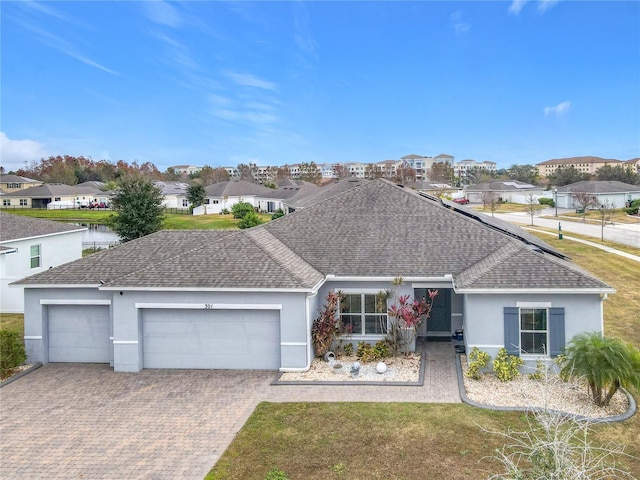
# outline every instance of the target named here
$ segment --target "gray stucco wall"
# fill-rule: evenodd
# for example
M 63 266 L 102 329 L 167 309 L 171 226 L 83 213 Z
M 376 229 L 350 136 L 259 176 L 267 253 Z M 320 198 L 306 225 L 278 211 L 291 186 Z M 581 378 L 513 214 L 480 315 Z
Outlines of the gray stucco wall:
M 464 310 L 464 337 L 467 350 L 475 346 L 487 352 L 493 357 L 504 344 L 504 307 L 516 307 L 518 303 L 550 303 L 552 307 L 563 307 L 565 311 L 565 338 L 567 343 L 578 333 L 588 331 L 602 331 L 602 302 L 599 294 L 583 294 L 579 295 L 561 294 L 514 294 L 510 295 L 496 294 L 477 295 L 465 295 L 463 300 Z
M 301 369 L 307 366 L 310 358 L 311 348 L 307 323 L 307 294 L 302 292 L 283 293 L 279 292 L 178 292 L 101 291 L 96 288 L 74 288 L 44 289 L 26 288 L 25 293 L 25 342 L 30 361 L 48 363 L 46 307 L 40 303 L 44 299 L 70 303 L 95 300 L 110 301 L 110 307 L 112 323 L 112 365 L 115 371 L 135 372 L 143 368 L 142 323 L 142 308 L 136 308 L 136 304 L 170 304 L 174 308 L 197 305 L 211 304 L 264 305 L 281 305 L 280 315 L 281 369 Z M 313 313 L 316 306 L 312 296 L 309 309 Z

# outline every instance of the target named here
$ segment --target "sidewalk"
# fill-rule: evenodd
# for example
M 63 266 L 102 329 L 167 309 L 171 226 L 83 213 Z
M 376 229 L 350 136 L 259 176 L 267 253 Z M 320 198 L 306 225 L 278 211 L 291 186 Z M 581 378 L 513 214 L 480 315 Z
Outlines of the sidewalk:
M 622 251 L 603 245 L 593 242 L 569 236 L 563 234 L 563 238 L 592 246 L 593 247 L 598 248 L 607 252 L 621 256 L 635 261 L 640 262 L 640 256 L 635 255 Z M 558 235 L 557 233 L 545 231 L 530 227 L 521 227 L 527 230 L 554 236 Z

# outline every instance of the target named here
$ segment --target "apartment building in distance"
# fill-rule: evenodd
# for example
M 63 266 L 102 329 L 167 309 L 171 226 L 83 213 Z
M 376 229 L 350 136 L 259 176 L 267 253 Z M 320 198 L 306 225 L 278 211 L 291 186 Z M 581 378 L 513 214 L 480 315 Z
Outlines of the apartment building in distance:
M 557 159 L 548 160 L 537 164 L 538 174 L 541 177 L 546 177 L 554 173 L 560 166 L 567 168 L 573 166 L 581 173 L 587 173 L 592 175 L 596 173 L 598 169 L 606 165 L 614 166 L 626 163 L 619 160 L 611 159 L 604 159 L 599 157 L 589 156 L 583 156 L 581 157 L 576 157 Z
M 454 162 L 453 167 L 454 172 L 454 176 L 460 178 L 460 180 L 466 179 L 469 172 L 475 171 L 477 169 L 483 170 L 492 173 L 496 173 L 496 163 L 489 161 L 478 162 L 470 159 L 466 159 L 459 162 Z

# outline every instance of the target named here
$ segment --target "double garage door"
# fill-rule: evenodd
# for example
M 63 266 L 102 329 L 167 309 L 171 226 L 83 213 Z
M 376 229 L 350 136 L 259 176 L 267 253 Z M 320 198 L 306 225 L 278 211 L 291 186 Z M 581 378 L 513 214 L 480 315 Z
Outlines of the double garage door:
M 147 309 L 143 312 L 143 354 L 144 368 L 243 369 L 264 369 L 275 370 L 280 367 L 280 312 L 276 310 L 197 310 Z
M 168 309 L 142 309 L 142 332 L 143 368 L 224 369 L 264 369 L 275 370 L 280 367 L 280 316 L 278 310 L 190 310 Z M 49 305 L 48 310 L 49 362 L 110 363 L 110 311 L 108 305 Z

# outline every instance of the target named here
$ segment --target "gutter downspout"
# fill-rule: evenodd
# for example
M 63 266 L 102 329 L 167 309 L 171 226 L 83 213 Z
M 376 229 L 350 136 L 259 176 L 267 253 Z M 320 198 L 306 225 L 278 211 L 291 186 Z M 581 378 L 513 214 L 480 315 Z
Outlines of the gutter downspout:
M 295 368 L 280 368 L 279 371 L 282 372 L 307 372 L 310 368 L 311 360 L 310 355 L 311 333 L 311 318 L 310 303 L 310 299 L 318 295 L 318 288 L 312 292 L 306 296 L 305 302 L 306 310 L 305 314 L 306 318 L 306 328 L 307 336 L 305 352 L 306 358 L 306 362 L 305 367 Z

